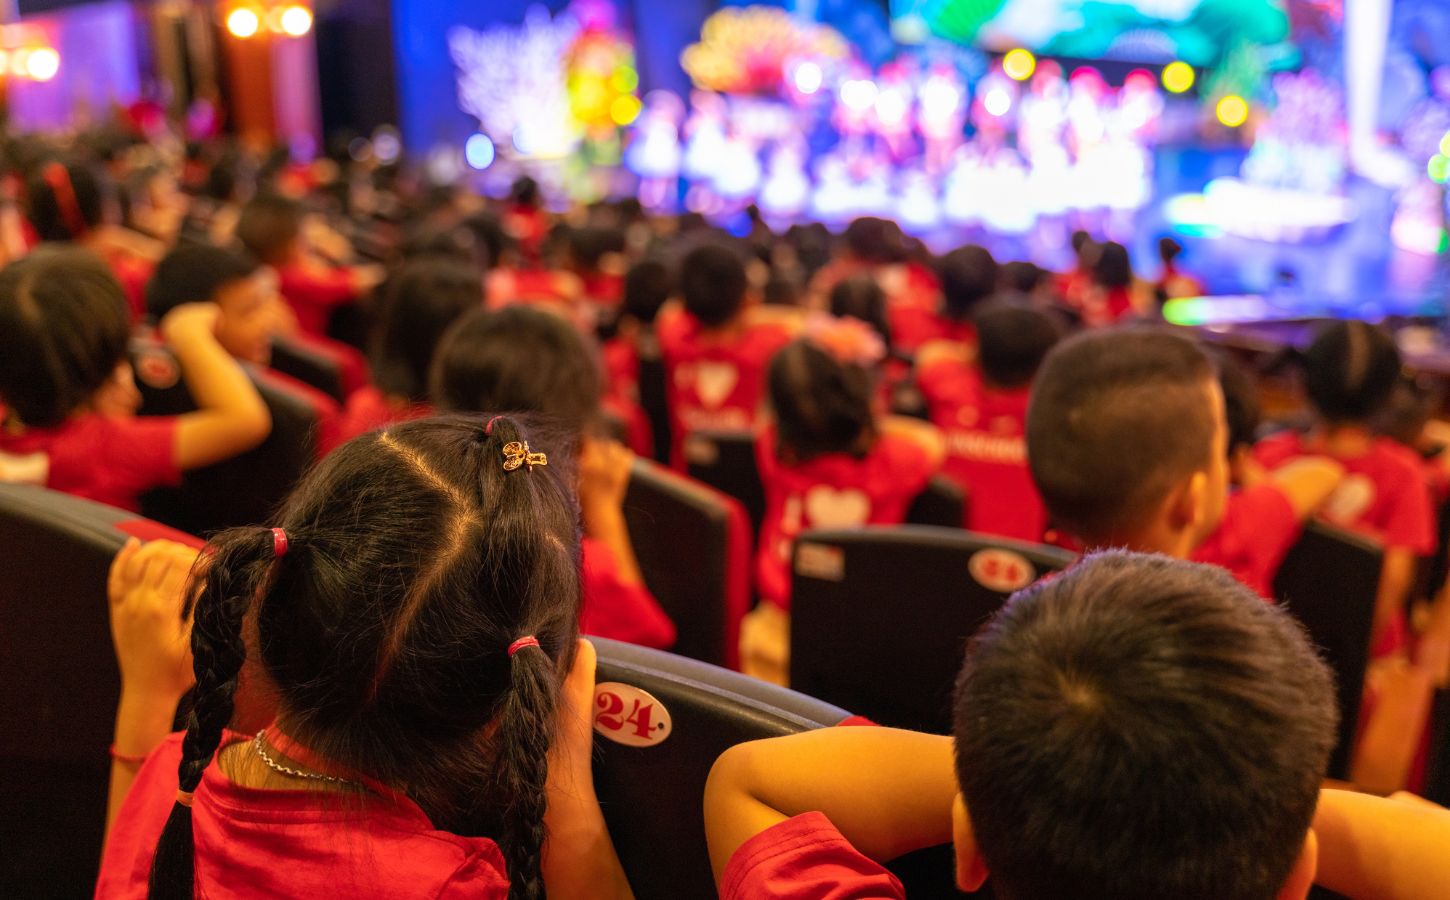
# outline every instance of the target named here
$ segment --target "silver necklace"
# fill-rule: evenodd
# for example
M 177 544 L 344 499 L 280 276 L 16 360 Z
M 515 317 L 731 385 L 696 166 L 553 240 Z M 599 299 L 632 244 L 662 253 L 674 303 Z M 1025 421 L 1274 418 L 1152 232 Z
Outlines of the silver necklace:
M 351 780 L 316 772 L 311 772 L 295 769 L 281 764 L 272 758 L 266 750 L 263 741 L 265 730 L 257 732 L 253 742 L 253 748 L 257 754 L 268 767 L 280 773 L 297 778 L 313 780 L 342 785 L 347 785 L 360 788 L 365 787 L 358 782 Z

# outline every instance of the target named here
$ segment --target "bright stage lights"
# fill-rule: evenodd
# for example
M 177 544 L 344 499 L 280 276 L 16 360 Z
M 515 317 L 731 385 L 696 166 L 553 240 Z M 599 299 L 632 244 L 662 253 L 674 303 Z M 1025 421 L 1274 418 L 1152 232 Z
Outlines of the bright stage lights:
M 313 15 L 307 8 L 299 5 L 293 5 L 284 9 L 280 15 L 279 24 L 281 31 L 290 36 L 299 37 L 306 34 L 313 26 Z
M 1450 159 L 1446 155 L 1438 154 L 1431 157 L 1427 166 L 1427 172 L 1429 179 L 1437 184 L 1445 184 L 1450 178 Z
M 642 102 L 637 98 L 630 95 L 623 95 L 614 99 L 610 107 L 610 116 L 615 125 L 626 126 L 634 122 L 639 116 L 642 110 Z
M 900 91 L 893 89 L 889 89 L 880 92 L 875 103 L 875 110 L 877 118 L 883 125 L 896 126 L 904 120 L 908 111 L 908 102 Z
M 1216 106 L 1216 114 L 1219 122 L 1228 128 L 1237 128 L 1241 126 L 1247 121 L 1249 113 L 1249 107 L 1245 99 L 1237 95 L 1230 94 L 1223 97 Z
M 985 110 L 994 117 L 1000 117 L 1006 115 L 1012 104 L 1011 96 L 1007 91 L 1000 88 L 993 88 L 986 93 L 983 102 Z
M 868 79 L 851 79 L 842 84 L 840 90 L 840 98 L 842 103 L 855 112 L 862 112 L 873 106 L 878 95 L 878 87 L 874 82 Z
M 820 66 L 816 62 L 806 61 L 796 66 L 793 75 L 793 83 L 796 90 L 803 95 L 813 95 L 823 86 L 824 74 Z
M 1162 72 L 1162 82 L 1165 89 L 1172 93 L 1179 94 L 1184 93 L 1193 87 L 1196 80 L 1196 74 L 1191 65 L 1181 61 L 1175 61 L 1165 66 Z
M 238 38 L 243 39 L 250 38 L 257 34 L 261 26 L 261 19 L 254 10 L 243 7 L 234 9 L 226 18 L 226 26 L 229 33 Z
M 56 76 L 60 67 L 60 57 L 57 51 L 48 47 L 40 47 L 31 51 L 26 62 L 26 71 L 30 78 L 38 82 L 48 82 Z
M 1450 157 L 1450 132 L 1447 132 L 1442 138 L 1439 145 L 1439 151 L 1442 156 Z
M 477 170 L 485 169 L 492 164 L 496 157 L 496 149 L 494 143 L 486 134 L 476 133 L 469 137 L 465 143 L 464 155 L 468 165 Z
M 1020 47 L 1009 51 L 1002 59 L 1003 72 L 1011 78 L 1017 81 L 1024 81 L 1031 77 L 1036 68 L 1036 57 L 1030 52 Z

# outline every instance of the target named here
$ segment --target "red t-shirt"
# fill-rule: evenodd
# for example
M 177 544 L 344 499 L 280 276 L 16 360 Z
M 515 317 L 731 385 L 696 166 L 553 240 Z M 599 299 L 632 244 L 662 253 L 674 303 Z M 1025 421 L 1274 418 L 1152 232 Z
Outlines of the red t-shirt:
M 279 291 L 295 312 L 300 329 L 307 334 L 325 337 L 333 308 L 354 302 L 356 298 L 352 270 L 344 268 L 327 269 L 308 266 L 288 265 L 278 268 Z
M 757 460 L 767 500 L 756 558 L 757 584 L 761 597 L 788 610 L 791 590 L 790 563 L 794 542 L 801 533 L 811 528 L 850 528 L 868 525 L 891 525 L 903 522 L 909 504 L 923 489 L 935 470 L 927 450 L 915 441 L 899 435 L 882 435 L 864 457 L 856 458 L 844 453 L 830 454 L 796 466 L 782 465 L 776 457 L 776 437 L 769 428 L 757 442 Z
M 1026 455 L 1025 420 L 1031 391 L 1026 387 L 1001 391 L 986 385 L 975 367 L 961 360 L 941 359 L 919 370 L 917 384 L 926 400 L 932 422 L 944 433 L 948 449 L 944 471 L 970 491 L 965 527 L 972 531 L 1032 542 L 1042 541 L 1047 519 L 1045 507 L 1031 477 Z
M 369 385 L 351 394 L 343 410 L 337 431 L 337 444 L 345 443 L 355 437 L 398 423 L 426 417 L 433 414 L 433 408 L 427 404 L 414 404 L 401 408 L 396 407 L 377 387 Z
M 585 537 L 582 541 L 583 575 L 583 604 L 580 629 L 583 633 L 659 649 L 667 649 L 675 644 L 676 632 L 674 624 L 646 586 L 625 582 L 621 577 L 617 560 L 608 545 L 596 539 Z
M 1273 600 L 1273 578 L 1285 556 L 1302 532 L 1302 524 L 1282 490 L 1272 483 L 1264 483 L 1229 495 L 1221 523 L 1211 536 L 1192 553 L 1192 561 L 1221 566 L 1265 599 Z
M 661 315 L 656 328 L 667 372 L 667 394 L 672 422 L 672 460 L 676 469 L 684 469 L 683 445 L 690 432 L 701 429 L 744 431 L 753 428 L 764 391 L 765 374 L 771 358 L 793 338 L 787 327 L 770 323 L 750 325 L 740 335 L 725 339 L 703 328 L 694 317 L 683 311 Z
M 269 790 L 244 787 L 231 782 L 212 761 L 193 797 L 192 816 L 195 849 L 195 894 L 217 900 L 264 897 L 471 898 L 507 898 L 508 882 L 502 852 L 492 840 L 459 836 L 434 829 L 426 815 L 412 800 L 383 788 L 360 803 L 308 790 Z M 120 810 L 104 853 L 95 894 L 97 900 L 144 899 L 156 845 L 176 799 L 182 733 L 170 736 L 144 763 Z M 245 736 L 229 734 L 230 739 L 248 740 Z
M 139 495 L 154 488 L 179 484 L 181 473 L 175 459 L 176 417 L 111 418 L 87 412 L 53 428 L 31 428 L 16 436 L 0 431 L 0 481 L 31 483 L 131 511 L 139 510 Z
M 1407 549 L 1418 555 L 1429 555 L 1435 548 L 1435 524 L 1429 489 L 1424 480 L 1420 464 L 1413 452 L 1387 438 L 1376 437 L 1368 452 L 1359 457 L 1334 457 L 1347 470 L 1345 478 L 1323 509 L 1322 517 L 1335 524 L 1377 539 L 1387 547 Z M 1265 467 L 1273 469 L 1295 458 L 1307 455 L 1321 455 L 1321 451 L 1308 446 L 1302 434 L 1287 431 L 1261 441 L 1255 449 L 1255 457 Z
M 108 264 L 121 285 L 127 301 L 133 323 L 139 322 L 146 316 L 146 287 L 154 272 L 155 265 L 148 261 L 120 253 L 110 255 L 107 259 Z
M 904 900 L 906 893 L 900 881 L 880 864 L 864 856 L 849 843 L 822 812 L 808 812 L 776 824 L 749 839 L 737 849 L 728 862 L 721 881 L 720 900 Z
M 891 328 L 892 342 L 897 350 L 911 352 L 932 341 L 944 340 L 975 346 L 978 341 L 975 326 L 970 322 L 954 320 L 947 318 L 934 309 L 906 306 L 893 306 L 888 309 L 888 320 Z

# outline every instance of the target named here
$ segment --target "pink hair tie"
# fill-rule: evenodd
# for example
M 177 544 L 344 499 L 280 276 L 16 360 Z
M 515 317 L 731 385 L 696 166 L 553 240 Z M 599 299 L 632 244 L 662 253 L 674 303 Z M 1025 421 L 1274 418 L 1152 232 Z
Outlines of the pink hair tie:
M 540 644 L 538 640 L 535 636 L 530 635 L 515 640 L 508 648 L 508 655 L 511 659 L 519 650 L 529 647 L 539 648 Z
M 496 415 L 489 419 L 485 427 L 485 434 L 491 436 L 493 427 L 496 422 L 504 417 L 500 415 Z
M 289 548 L 289 540 L 283 528 L 272 528 L 274 556 L 279 559 L 285 556 Z

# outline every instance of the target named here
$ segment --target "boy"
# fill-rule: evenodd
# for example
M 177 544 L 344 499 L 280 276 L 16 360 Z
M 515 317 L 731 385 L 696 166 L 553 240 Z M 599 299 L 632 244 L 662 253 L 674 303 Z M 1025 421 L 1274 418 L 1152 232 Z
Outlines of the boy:
M 796 328 L 788 311 L 769 316 L 751 302 L 745 265 L 740 256 L 725 246 L 707 244 L 694 249 L 683 260 L 679 281 L 684 309 L 667 307 L 658 317 L 656 331 L 666 367 L 668 400 L 672 422 L 672 464 L 678 469 L 685 468 L 683 449 L 689 433 L 702 429 L 749 431 L 756 425 L 758 409 L 763 398 L 765 370 L 772 356 L 792 339 Z
M 971 491 L 964 525 L 968 530 L 1033 542 L 1042 541 L 1046 526 L 1046 514 L 1028 469 L 1024 433 L 1031 383 L 1045 356 L 1060 337 L 1060 329 L 1047 314 L 1028 308 L 1003 304 L 986 309 L 977 317 L 978 358 L 975 366 L 963 345 L 941 342 L 926 345 L 917 354 L 917 385 L 926 400 L 931 419 L 947 439 L 946 473 Z
M 216 336 L 219 343 L 236 359 L 262 366 L 269 365 L 273 338 L 288 328 L 291 316 L 277 293 L 276 276 L 252 258 L 236 252 L 201 244 L 185 244 L 170 252 L 158 265 L 146 289 L 146 312 L 153 321 L 160 322 L 170 310 L 185 303 L 212 302 L 219 307 Z
M 1019 593 L 975 638 L 958 682 L 953 738 L 874 728 L 837 728 L 739 745 L 724 753 L 711 772 L 704 797 L 707 834 L 722 899 L 783 897 L 905 897 L 900 883 L 879 864 L 911 850 L 953 841 L 959 888 L 974 891 L 990 876 L 998 900 L 1198 898 L 1202 900 L 1299 900 L 1307 895 L 1321 859 L 1320 883 L 1362 897 L 1433 898 L 1449 882 L 1450 810 L 1319 790 L 1336 733 L 1332 677 L 1294 621 L 1215 568 L 1131 552 L 1107 552 Z

